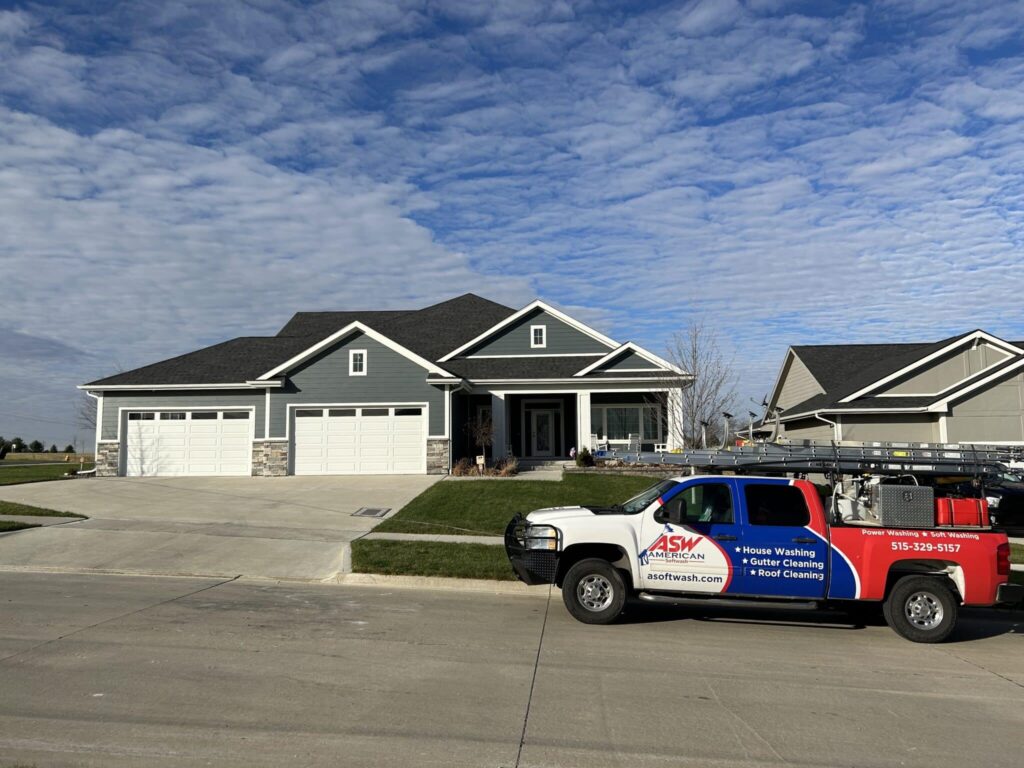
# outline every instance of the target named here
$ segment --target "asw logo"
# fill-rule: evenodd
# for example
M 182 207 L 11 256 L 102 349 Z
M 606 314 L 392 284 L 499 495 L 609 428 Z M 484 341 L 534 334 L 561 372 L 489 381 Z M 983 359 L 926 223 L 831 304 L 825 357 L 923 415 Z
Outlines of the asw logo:
M 668 553 L 683 552 L 691 552 L 697 545 L 700 541 L 702 537 L 688 537 L 680 535 L 674 535 L 662 534 L 648 549 L 648 553 L 655 552 L 664 552 Z

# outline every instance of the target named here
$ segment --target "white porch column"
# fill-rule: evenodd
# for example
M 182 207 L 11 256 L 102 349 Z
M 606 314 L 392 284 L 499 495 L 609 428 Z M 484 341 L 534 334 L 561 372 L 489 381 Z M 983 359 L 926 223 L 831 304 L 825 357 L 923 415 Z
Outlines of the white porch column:
M 674 388 L 667 391 L 667 421 L 666 425 L 667 433 L 666 438 L 667 446 L 670 451 L 684 448 L 683 442 L 682 411 L 682 388 Z
M 505 458 L 507 454 L 508 436 L 505 393 L 491 393 L 491 416 L 493 428 L 493 434 L 492 455 L 495 460 Z
M 591 450 L 595 447 L 590 444 L 590 436 L 592 432 L 591 423 L 591 392 L 577 392 L 577 422 L 578 426 L 576 447 L 578 451 L 585 447 Z

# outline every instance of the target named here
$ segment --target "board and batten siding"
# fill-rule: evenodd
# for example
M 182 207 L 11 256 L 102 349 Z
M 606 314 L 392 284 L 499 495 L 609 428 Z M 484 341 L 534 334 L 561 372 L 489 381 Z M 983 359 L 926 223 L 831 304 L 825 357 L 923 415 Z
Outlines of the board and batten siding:
M 537 309 L 463 354 L 464 356 L 559 354 L 606 354 L 611 350 L 609 346 L 574 328 L 541 309 Z M 531 325 L 546 325 L 546 346 L 542 348 L 531 348 Z
M 947 418 L 947 439 L 951 442 L 977 442 L 1000 441 L 1024 442 L 1024 374 L 1018 374 L 993 384 L 975 396 L 953 404 L 950 414 Z
M 819 394 L 823 394 L 824 390 L 796 354 L 791 354 L 786 364 L 786 369 L 783 373 L 783 382 L 775 405 L 784 409 L 803 402 Z
M 882 391 L 884 394 L 899 395 L 926 395 L 935 394 L 952 387 L 962 380 L 1006 359 L 1009 354 L 989 344 L 979 344 L 978 346 L 962 349 L 936 361 L 922 370 Z
M 426 384 L 428 370 L 363 334 L 358 332 L 288 372 L 284 388 L 271 391 L 270 438 L 282 438 L 286 436 L 288 405 L 364 403 L 427 403 L 429 407 L 429 435 L 445 435 L 445 392 L 443 387 Z M 366 350 L 366 376 L 349 376 L 349 350 Z
M 103 397 L 103 415 L 100 440 L 114 440 L 119 438 L 118 417 L 121 408 L 170 409 L 206 408 L 221 407 L 226 409 L 255 407 L 255 437 L 260 440 L 263 436 L 264 424 L 265 390 L 212 390 L 208 391 L 157 391 L 124 393 L 120 392 L 104 392 Z
M 664 369 L 632 351 L 628 351 L 609 363 L 602 366 L 599 370 L 601 372 L 612 372 L 618 370 L 650 370 L 659 371 Z

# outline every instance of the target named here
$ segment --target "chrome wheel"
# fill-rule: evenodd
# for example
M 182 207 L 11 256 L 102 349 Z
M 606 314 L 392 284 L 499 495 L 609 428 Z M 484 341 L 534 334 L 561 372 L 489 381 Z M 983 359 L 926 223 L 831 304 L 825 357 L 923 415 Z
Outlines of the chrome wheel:
M 576 594 L 579 604 L 588 610 L 594 612 L 599 612 L 608 608 L 612 603 L 614 596 L 614 589 L 610 581 L 600 574 L 590 574 L 580 579 L 577 585 Z
M 934 629 L 942 623 L 944 613 L 942 604 L 936 596 L 928 592 L 919 591 L 912 594 L 905 602 L 904 609 L 907 620 L 914 626 L 920 629 L 929 630 Z

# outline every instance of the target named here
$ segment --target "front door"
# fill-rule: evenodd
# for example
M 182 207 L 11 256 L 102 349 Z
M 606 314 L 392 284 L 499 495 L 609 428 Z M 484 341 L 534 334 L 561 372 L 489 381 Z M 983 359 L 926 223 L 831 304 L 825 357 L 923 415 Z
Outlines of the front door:
M 543 457 L 554 456 L 555 412 L 550 410 L 532 410 L 531 415 L 531 439 L 530 443 L 532 456 Z

